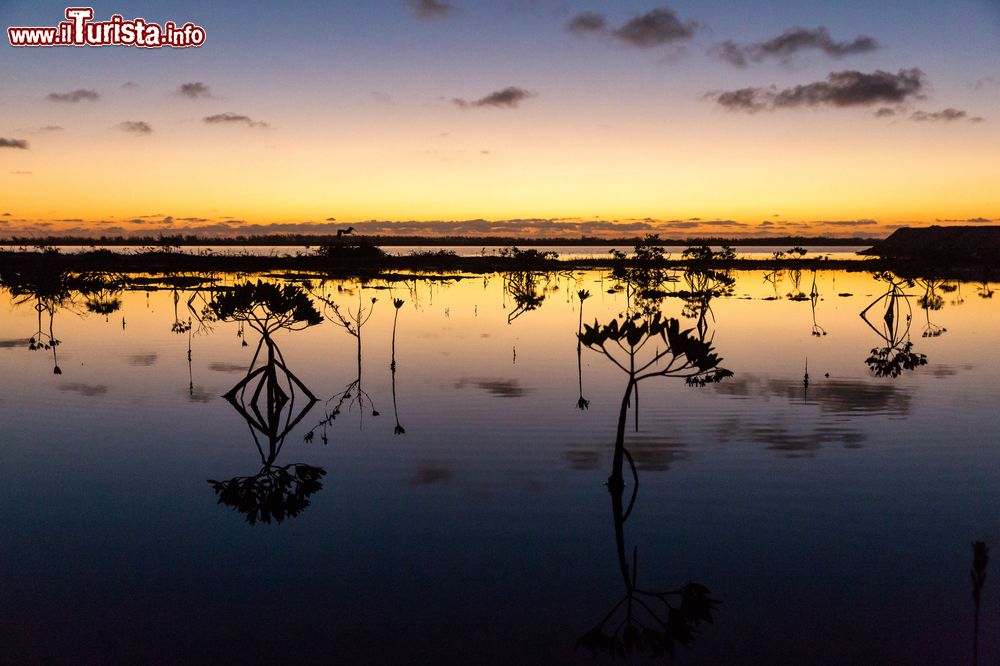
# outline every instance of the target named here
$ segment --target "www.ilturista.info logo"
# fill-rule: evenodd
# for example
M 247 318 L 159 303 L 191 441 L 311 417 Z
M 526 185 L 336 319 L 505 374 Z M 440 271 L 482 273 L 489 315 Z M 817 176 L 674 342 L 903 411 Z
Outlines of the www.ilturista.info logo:
M 108 21 L 92 21 L 95 11 L 90 7 L 70 7 L 65 10 L 65 20 L 54 27 L 9 27 L 7 31 L 10 44 L 15 47 L 95 46 L 133 46 L 143 48 L 175 48 L 200 47 L 206 41 L 206 32 L 204 28 L 189 22 L 179 27 L 173 20 L 161 25 L 148 22 L 142 18 L 127 20 L 115 13 Z

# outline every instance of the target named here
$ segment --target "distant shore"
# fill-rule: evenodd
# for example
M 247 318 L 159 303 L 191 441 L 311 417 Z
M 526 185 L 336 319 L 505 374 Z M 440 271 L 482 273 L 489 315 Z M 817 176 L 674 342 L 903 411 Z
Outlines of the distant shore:
M 51 247 L 73 246 L 90 247 L 119 247 L 124 246 L 157 247 L 220 246 L 232 247 L 247 246 L 267 246 L 311 248 L 338 241 L 338 237 L 331 235 L 304 235 L 270 234 L 246 236 L 209 237 L 174 235 L 115 237 L 99 237 L 65 236 L 0 238 L 0 246 Z M 342 238 L 360 239 L 378 246 L 488 247 L 493 246 L 507 247 L 632 246 L 643 239 L 639 237 L 598 238 L 586 236 L 574 238 L 539 238 L 496 236 L 350 236 Z M 750 238 L 700 237 L 661 239 L 661 245 L 668 247 L 687 247 L 692 245 L 766 247 L 772 246 L 803 247 L 828 246 L 872 246 L 883 239 L 862 237 L 840 238 L 817 236 L 783 236 Z

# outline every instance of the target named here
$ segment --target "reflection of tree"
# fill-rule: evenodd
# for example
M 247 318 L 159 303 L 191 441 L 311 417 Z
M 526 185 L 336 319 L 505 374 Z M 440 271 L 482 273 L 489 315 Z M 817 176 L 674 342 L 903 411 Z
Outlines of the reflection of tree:
M 733 373 L 717 366 L 720 360 L 712 351 L 710 345 L 679 330 L 677 319 L 660 320 L 658 312 L 651 320 L 643 321 L 633 318 L 603 326 L 585 327 L 579 339 L 589 347 L 602 352 L 630 377 L 620 410 L 612 469 L 607 486 L 611 496 L 617 558 L 626 593 L 596 625 L 579 639 L 578 646 L 588 649 L 595 656 L 599 653 L 625 658 L 632 653 L 647 654 L 657 657 L 674 657 L 677 645 L 690 648 L 700 623 L 713 623 L 712 614 L 719 602 L 711 598 L 709 588 L 693 582 L 671 591 L 654 591 L 640 586 L 638 579 L 638 548 L 633 548 L 630 561 L 626 546 L 624 526 L 635 507 L 639 483 L 638 474 L 632 457 L 624 445 L 624 432 L 630 397 L 638 382 L 652 376 L 684 376 L 690 384 L 717 381 Z M 636 356 L 647 342 L 656 337 L 668 346 L 666 351 L 653 353 L 649 361 L 636 363 Z M 633 483 L 627 507 L 624 501 L 625 482 L 622 468 L 627 460 Z M 609 346 L 613 342 L 626 357 L 616 358 Z M 664 368 L 649 369 L 663 361 Z
M 911 281 L 901 280 L 888 273 L 880 273 L 873 276 L 878 280 L 886 282 L 889 286 L 886 292 L 862 311 L 860 315 L 870 328 L 886 342 L 885 346 L 873 348 L 866 363 L 875 375 L 881 377 L 897 377 L 905 370 L 911 370 L 927 363 L 926 355 L 913 352 L 913 346 L 909 336 L 912 317 L 912 310 L 904 287 L 913 286 Z M 881 309 L 883 313 L 882 317 L 873 322 L 872 317 Z
M 812 283 L 809 298 L 811 304 L 812 320 L 812 328 L 811 335 L 818 337 L 827 335 L 826 330 L 817 323 L 817 306 L 820 299 L 820 293 L 817 284 L 817 273 L 814 269 L 812 279 Z
M 784 271 L 779 269 L 775 269 L 764 274 L 764 282 L 771 284 L 773 288 L 773 296 L 768 296 L 763 300 L 776 300 L 780 299 L 778 292 L 780 283 L 782 282 L 784 275 Z
M 945 328 L 931 322 L 931 316 L 929 312 L 941 310 L 944 306 L 944 299 L 937 290 L 946 286 L 943 280 L 929 278 L 916 281 L 925 288 L 925 292 L 918 300 L 918 304 L 925 311 L 926 325 L 921 337 L 937 337 L 946 332 Z
M 711 307 L 711 301 L 715 298 L 732 295 L 735 287 L 736 279 L 726 270 L 718 270 L 705 267 L 694 267 L 685 271 L 682 278 L 686 289 L 675 292 L 684 302 L 682 313 L 684 317 L 696 319 L 696 328 L 700 339 L 704 340 L 708 334 L 708 316 L 714 317 Z
M 625 589 L 623 597 L 615 603 L 601 621 L 580 638 L 577 645 L 588 650 L 595 656 L 600 653 L 625 658 L 635 653 L 657 657 L 674 657 L 677 645 L 690 648 L 697 634 L 697 627 L 702 623 L 713 624 L 713 613 L 720 602 L 712 598 L 710 590 L 700 583 L 690 582 L 677 589 L 669 591 L 651 591 L 639 585 L 637 568 L 638 549 L 634 547 L 631 554 L 631 568 L 626 547 L 624 526 L 634 507 L 638 489 L 638 477 L 630 456 L 629 463 L 635 482 L 627 508 L 623 501 L 624 488 L 611 489 L 612 506 L 617 558 Z
M 326 305 L 328 319 L 345 330 L 350 335 L 356 339 L 357 347 L 357 376 L 344 390 L 327 400 L 325 417 L 304 436 L 307 442 L 314 438 L 316 429 L 321 427 L 321 439 L 324 444 L 328 443 L 327 428 L 345 408 L 352 411 L 355 406 L 359 408 L 362 428 L 365 411 L 370 411 L 373 417 L 380 416 L 371 397 L 362 387 L 362 336 L 363 328 L 372 315 L 377 298 L 371 298 L 369 309 L 364 307 L 363 302 L 362 289 L 358 289 L 358 308 L 353 312 L 347 308 L 343 308 L 326 296 L 317 297 Z
M 259 281 L 255 284 L 248 282 L 218 296 L 208 305 L 220 321 L 243 321 L 262 334 L 247 375 L 224 396 L 246 421 L 260 455 L 261 467 L 256 474 L 223 481 L 210 480 L 220 502 L 243 513 L 250 524 L 277 522 L 299 515 L 310 503 L 309 496 L 322 488 L 321 478 L 326 472 L 321 468 L 299 463 L 280 465 L 275 464 L 287 435 L 305 416 L 317 401 L 314 395 L 287 367 L 280 351 L 271 336 L 279 330 L 297 330 L 320 323 L 323 319 L 303 290 L 290 285 L 282 287 Z M 304 396 L 305 404 L 296 406 L 296 398 Z
M 196 326 L 188 326 L 188 335 L 187 358 L 189 374 L 189 396 L 194 400 L 195 394 L 193 379 L 193 338 L 197 335 L 203 335 L 211 332 L 212 328 L 211 324 L 216 320 L 216 316 L 211 306 L 211 299 L 207 299 L 202 289 L 196 288 L 187 301 L 187 308 L 190 314 L 189 322 L 197 322 Z M 247 346 L 245 339 L 242 346 Z M 211 290 L 210 295 L 215 293 Z M 200 304 L 201 308 L 195 307 Z M 243 322 L 239 322 L 241 327 Z
M 119 311 L 122 305 L 121 298 L 123 284 L 121 279 L 112 275 L 93 274 L 91 275 L 81 276 L 80 292 L 85 299 L 84 306 L 86 310 L 92 313 L 105 316 L 107 321 L 109 315 Z
M 391 361 L 390 366 L 391 372 L 392 394 L 394 414 L 396 422 L 394 433 L 397 435 L 405 434 L 405 430 L 401 425 L 399 419 L 396 395 L 396 372 L 397 368 L 396 361 L 396 338 L 397 324 L 399 311 L 405 303 L 402 299 L 394 299 L 393 304 L 395 309 L 393 322 L 391 352 Z
M 505 293 L 512 298 L 516 307 L 507 315 L 509 324 L 526 312 L 532 311 L 541 307 L 545 297 L 539 283 L 544 274 L 532 271 L 516 271 L 503 275 Z
M 798 268 L 794 268 L 789 271 L 789 275 L 792 287 L 792 291 L 786 296 L 793 301 L 802 301 L 809 300 L 809 296 L 804 293 L 801 288 L 802 270 Z
M 74 278 L 68 273 L 55 267 L 36 265 L 23 270 L 0 271 L 0 283 L 10 291 L 15 306 L 32 302 L 37 315 L 37 330 L 29 340 L 28 349 L 32 351 L 51 351 L 53 359 L 53 374 L 61 375 L 62 371 L 58 364 L 57 349 L 62 343 L 54 334 L 54 317 L 58 310 L 72 305 L 72 290 L 79 285 L 80 280 Z M 47 318 L 47 322 L 43 323 L 43 318 Z
M 649 316 L 658 311 L 661 302 L 667 296 L 666 285 L 677 280 L 671 271 L 663 265 L 665 254 L 659 234 L 650 234 L 634 245 L 634 251 L 632 256 L 617 250 L 612 250 L 615 266 L 612 271 L 612 277 L 616 282 L 616 291 L 625 291 L 628 313 Z
M 987 299 L 991 299 L 994 293 L 990 286 L 990 283 L 987 281 L 983 281 L 978 285 L 977 289 L 977 293 L 980 298 Z
M 583 329 L 582 321 L 583 315 L 583 303 L 592 296 L 588 290 L 582 289 L 577 292 L 580 308 L 577 335 L 578 341 L 577 349 L 578 365 L 578 379 L 579 395 L 577 404 L 577 408 L 581 410 L 585 410 L 589 408 L 590 401 L 584 398 L 582 384 L 582 341 L 580 334 Z

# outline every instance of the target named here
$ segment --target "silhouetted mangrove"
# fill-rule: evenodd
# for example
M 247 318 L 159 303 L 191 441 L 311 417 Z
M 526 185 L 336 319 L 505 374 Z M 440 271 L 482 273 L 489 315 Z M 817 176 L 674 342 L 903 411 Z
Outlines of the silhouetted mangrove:
M 624 436 L 628 407 L 634 398 L 636 413 L 636 430 L 638 426 L 638 386 L 641 381 L 654 377 L 672 377 L 683 378 L 689 386 L 699 386 L 720 381 L 734 373 L 718 366 L 721 360 L 713 350 L 712 345 L 691 335 L 691 330 L 681 330 L 677 319 L 662 319 L 661 312 L 656 312 L 651 317 L 643 318 L 637 314 L 602 325 L 595 321 L 594 326 L 586 325 L 578 335 L 583 345 L 602 354 L 627 375 L 626 389 L 622 399 L 615 443 L 615 461 L 613 467 L 618 473 L 608 480 L 612 488 L 621 487 L 624 482 L 621 476 L 621 460 L 624 450 Z M 638 358 L 650 341 L 656 341 L 657 349 Z M 658 343 L 664 344 L 663 350 L 659 348 Z
M 322 488 L 321 478 L 326 473 L 322 468 L 300 463 L 277 465 L 276 460 L 287 436 L 315 405 L 317 399 L 287 366 L 272 336 L 278 330 L 294 331 L 320 323 L 322 316 L 302 289 L 291 285 L 280 287 L 269 282 L 243 283 L 217 295 L 209 306 L 220 321 L 244 321 L 261 335 L 247 375 L 224 396 L 246 421 L 260 456 L 261 467 L 255 475 L 236 477 L 225 481 L 209 480 L 218 497 L 218 501 L 243 513 L 250 524 L 277 522 L 299 515 L 310 503 L 309 496 Z M 298 395 L 304 396 L 305 404 L 295 405 Z M 267 442 L 266 450 L 262 445 L 258 433 Z

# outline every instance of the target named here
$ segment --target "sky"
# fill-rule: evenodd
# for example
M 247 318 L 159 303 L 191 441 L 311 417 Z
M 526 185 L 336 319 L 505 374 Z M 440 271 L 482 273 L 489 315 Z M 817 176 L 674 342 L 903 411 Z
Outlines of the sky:
M 73 47 L 15 48 L 0 37 L 0 236 L 40 235 L 327 233 L 349 225 L 364 233 L 554 236 L 615 236 L 657 232 L 669 237 L 785 235 L 884 236 L 899 226 L 1000 223 L 1000 2 L 993 0 L 742 1 L 402 0 L 266 2 L 120 1 L 95 5 L 95 21 L 112 16 L 204 26 L 207 40 L 198 48 Z M 1 27 L 54 26 L 64 19 L 65 3 L 0 0 Z

